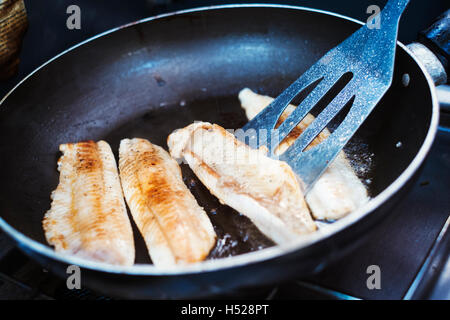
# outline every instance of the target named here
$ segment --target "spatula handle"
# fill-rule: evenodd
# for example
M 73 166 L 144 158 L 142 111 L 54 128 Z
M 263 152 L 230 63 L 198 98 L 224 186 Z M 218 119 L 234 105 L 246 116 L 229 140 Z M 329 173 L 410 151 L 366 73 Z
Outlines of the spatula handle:
M 411 0 L 389 0 L 383 9 L 381 13 L 381 15 L 386 17 L 399 19 L 406 7 L 410 1 Z
M 374 20 L 368 20 L 366 25 L 368 29 L 378 31 L 376 30 L 380 30 L 387 33 L 392 32 L 392 29 L 398 29 L 399 20 L 410 0 L 389 0 L 381 12 L 377 15 L 370 17 Z M 396 31 L 394 31 L 396 37 Z
M 395 8 L 398 10 L 403 11 L 406 7 L 410 1 L 411 0 L 389 0 L 385 6 L 386 9 L 391 9 Z

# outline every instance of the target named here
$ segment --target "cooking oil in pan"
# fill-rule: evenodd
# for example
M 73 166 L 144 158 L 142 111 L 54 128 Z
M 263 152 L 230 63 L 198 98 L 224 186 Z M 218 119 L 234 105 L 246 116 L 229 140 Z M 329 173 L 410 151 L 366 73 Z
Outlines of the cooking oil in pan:
M 228 129 L 241 128 L 247 121 L 244 112 L 240 106 L 237 97 L 221 97 L 191 101 L 183 100 L 183 103 L 176 103 L 154 108 L 111 132 L 109 136 L 104 138 L 111 144 L 113 150 L 117 150 L 121 139 L 135 137 L 145 138 L 167 149 L 166 140 L 168 135 L 174 130 L 185 126 L 195 121 L 206 121 L 218 124 Z M 231 208 L 220 203 L 198 179 L 186 164 L 181 164 L 184 181 L 199 203 L 205 210 L 213 224 L 218 237 L 216 245 L 209 255 L 207 259 L 215 259 L 237 255 L 263 249 L 274 245 L 274 242 L 261 233 L 249 219 Z M 370 191 L 372 170 L 374 165 L 374 156 L 371 152 L 367 143 L 356 135 L 345 148 L 347 156 L 357 175 Z M 142 245 L 137 248 L 136 263 L 150 263 L 149 258 L 142 239 L 136 239 L 137 243 Z

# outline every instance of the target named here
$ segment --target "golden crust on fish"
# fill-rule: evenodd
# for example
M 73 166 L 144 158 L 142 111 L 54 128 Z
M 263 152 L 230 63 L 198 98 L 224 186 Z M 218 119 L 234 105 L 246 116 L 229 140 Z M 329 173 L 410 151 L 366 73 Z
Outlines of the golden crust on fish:
M 267 236 L 277 243 L 289 242 L 301 235 L 315 231 L 316 227 L 310 215 L 297 179 L 291 168 L 284 162 L 268 158 L 262 151 L 253 149 L 238 140 L 230 133 L 220 126 L 204 122 L 199 122 L 175 131 L 168 138 L 168 145 L 172 156 L 176 158 L 184 158 L 196 175 L 209 190 L 223 203 L 228 205 L 246 216 Z
M 120 146 L 119 168 L 124 194 L 133 217 L 146 243 L 153 263 L 157 266 L 169 267 L 177 264 L 198 262 L 205 259 L 216 242 L 216 234 L 208 217 L 184 183 L 182 179 L 181 170 L 178 164 L 164 149 L 145 140 L 146 139 L 122 139 Z
M 60 150 L 63 154 L 58 162 L 58 169 L 60 173 L 60 183 L 51 195 L 52 200 L 51 209 L 46 212 L 43 222 L 44 231 L 48 242 L 55 247 L 56 251 L 66 254 L 70 254 L 88 259 L 112 264 L 128 266 L 134 264 L 135 252 L 134 243 L 131 225 L 128 217 L 117 170 L 116 161 L 109 145 L 103 141 L 89 141 L 60 145 Z
M 330 220 L 339 219 L 360 207 L 368 201 L 367 190 L 358 178 L 347 159 L 343 150 L 330 165 L 323 174 L 316 182 L 313 187 L 307 195 L 306 200 L 312 212 L 313 216 L 317 219 Z M 249 120 L 253 119 L 257 114 L 273 101 L 273 98 L 267 96 L 259 95 L 246 88 L 239 93 L 239 98 Z M 276 150 L 276 154 L 281 154 L 289 148 L 301 134 L 316 118 L 309 113 L 292 131 L 282 142 Z M 329 136 L 330 132 L 325 128 L 310 144 L 307 149 L 319 144 Z M 278 125 L 282 123 L 292 112 L 296 107 L 290 104 L 283 113 L 279 120 Z

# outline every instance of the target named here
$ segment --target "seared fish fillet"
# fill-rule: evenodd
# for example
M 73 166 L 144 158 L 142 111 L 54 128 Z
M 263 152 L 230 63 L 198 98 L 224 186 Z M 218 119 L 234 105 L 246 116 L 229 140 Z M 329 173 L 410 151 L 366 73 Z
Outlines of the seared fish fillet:
M 317 229 L 310 215 L 297 179 L 291 168 L 284 162 L 268 158 L 263 151 L 253 149 L 238 140 L 230 133 L 220 126 L 204 122 L 199 122 L 173 132 L 168 138 L 168 145 L 172 156 L 176 158 L 184 158 L 196 175 L 209 190 L 214 195 L 223 203 L 228 205 L 246 216 L 267 236 L 277 243 L 284 243 L 292 240 L 303 234 L 312 232 Z
M 122 139 L 119 151 L 120 156 L 119 163 L 120 173 L 124 194 L 133 217 L 145 241 L 152 260 L 156 266 L 169 267 L 179 264 L 197 262 L 205 259 L 215 244 L 216 235 L 212 225 L 207 215 L 199 205 L 182 180 L 181 170 L 178 164 L 164 149 L 145 140 L 146 139 Z
M 365 187 L 356 175 L 346 157 L 344 152 L 341 152 L 317 181 L 305 198 L 315 218 L 323 220 L 333 220 L 341 218 L 360 207 L 368 201 L 367 191 Z M 249 120 L 253 118 L 268 105 L 274 100 L 271 97 L 259 95 L 246 88 L 239 93 L 239 98 Z M 315 118 L 309 113 L 290 134 L 286 138 L 279 146 L 275 153 L 281 154 L 289 148 L 300 135 Z M 329 136 L 330 132 L 325 128 L 311 143 L 307 149 L 317 145 Z M 296 107 L 293 105 L 289 105 L 280 118 L 279 123 L 283 122 L 292 112 Z
M 135 256 L 134 242 L 131 225 L 126 210 L 115 159 L 109 145 L 103 141 L 89 141 L 72 144 L 60 144 L 60 150 L 63 154 L 57 163 L 60 174 L 59 184 L 51 196 L 52 200 L 51 209 L 46 212 L 43 222 L 44 231 L 48 242 L 55 247 L 57 252 L 79 256 L 87 259 L 125 266 L 133 265 Z

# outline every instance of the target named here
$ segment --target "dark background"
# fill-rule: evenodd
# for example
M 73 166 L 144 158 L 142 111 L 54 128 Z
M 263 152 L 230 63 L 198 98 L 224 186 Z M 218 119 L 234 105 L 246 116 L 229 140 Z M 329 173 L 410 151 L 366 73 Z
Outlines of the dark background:
M 134 21 L 161 13 L 196 7 L 218 4 L 241 3 L 278 3 L 309 7 L 331 11 L 352 17 L 365 22 L 369 16 L 366 12 L 368 6 L 375 4 L 383 7 L 387 0 L 326 0 L 268 1 L 260 0 L 256 1 L 192 0 L 45 0 L 25 0 L 29 23 L 29 27 L 24 39 L 21 55 L 21 62 L 18 74 L 9 80 L 0 82 L 0 98 L 5 94 L 22 79 L 40 65 L 62 51 L 80 42 L 106 30 Z M 415 40 L 418 32 L 430 25 L 433 19 L 449 8 L 445 0 L 412 0 L 402 19 L 399 36 L 400 42 L 409 43 Z M 69 30 L 66 26 L 66 21 L 69 16 L 66 12 L 67 7 L 73 4 L 78 5 L 81 10 L 81 30 Z

